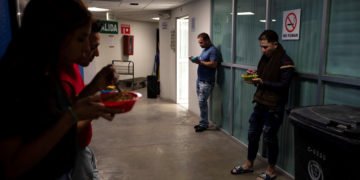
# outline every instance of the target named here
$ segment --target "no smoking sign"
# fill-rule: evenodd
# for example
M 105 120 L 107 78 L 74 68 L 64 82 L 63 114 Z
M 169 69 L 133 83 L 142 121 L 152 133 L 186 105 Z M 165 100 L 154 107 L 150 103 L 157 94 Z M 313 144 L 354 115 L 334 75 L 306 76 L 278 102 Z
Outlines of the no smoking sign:
M 295 10 L 284 11 L 283 14 L 283 21 L 282 36 L 282 40 L 297 40 L 299 39 L 300 25 L 300 17 L 301 9 L 297 9 Z

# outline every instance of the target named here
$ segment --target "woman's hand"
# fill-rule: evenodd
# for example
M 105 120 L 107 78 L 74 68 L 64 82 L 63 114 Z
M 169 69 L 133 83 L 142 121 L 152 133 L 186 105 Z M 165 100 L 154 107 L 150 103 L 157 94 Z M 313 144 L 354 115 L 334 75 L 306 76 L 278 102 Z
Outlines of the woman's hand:
M 105 107 L 101 100 L 101 96 L 99 95 L 93 95 L 80 99 L 79 98 L 73 106 L 72 109 L 76 115 L 79 120 L 88 119 L 96 119 L 100 117 L 103 117 L 108 120 L 112 120 L 115 114 L 123 112 L 120 110 Z

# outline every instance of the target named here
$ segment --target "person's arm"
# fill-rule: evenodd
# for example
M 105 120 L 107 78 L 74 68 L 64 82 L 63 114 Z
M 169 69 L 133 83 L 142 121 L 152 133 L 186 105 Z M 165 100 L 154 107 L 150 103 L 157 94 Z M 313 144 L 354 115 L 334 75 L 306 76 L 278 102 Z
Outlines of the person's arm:
M 104 107 L 100 102 L 100 96 L 92 96 L 77 101 L 72 108 L 64 112 L 56 124 L 42 133 L 38 138 L 26 143 L 23 140 L 21 136 L 15 136 L 0 140 L 0 166 L 4 167 L 4 174 L 7 179 L 15 179 L 20 176 L 40 162 L 63 137 L 76 122 L 77 119 L 96 119 L 104 114 L 113 113 L 120 113 L 120 110 L 113 109 Z
M 218 63 L 216 62 L 218 61 L 213 60 L 215 61 L 199 61 L 199 65 L 201 65 L 211 68 L 216 68 Z
M 24 173 L 31 168 L 46 156 L 49 152 L 60 140 L 64 135 L 72 126 L 74 124 L 72 116 L 70 112 L 66 112 L 57 123 L 51 128 L 46 131 L 36 139 L 33 141 L 25 144 L 20 136 L 8 138 L 0 141 L 0 150 L 1 148 L 0 159 L 1 165 L 5 168 L 4 172 L 6 177 L 10 179 L 14 179 Z
M 199 65 L 201 65 L 205 66 L 209 68 L 217 68 L 218 63 L 219 59 L 218 59 L 219 57 L 217 55 L 217 50 L 214 48 L 212 48 L 209 55 L 209 59 L 206 61 L 199 61 Z
M 290 84 L 291 80 L 294 75 L 294 70 L 295 70 L 293 65 L 288 65 L 290 66 L 285 67 L 280 70 L 280 77 L 281 75 L 280 81 L 276 82 L 270 81 L 264 81 L 260 78 L 255 78 L 252 80 L 254 84 L 256 84 L 261 87 L 265 87 L 274 90 L 280 90 L 288 88 Z
M 111 64 L 102 68 L 96 75 L 93 79 L 80 93 L 78 97 L 79 98 L 88 97 L 86 96 L 92 95 L 101 90 L 105 88 L 109 85 L 116 83 L 117 79 L 115 76 L 115 70 Z

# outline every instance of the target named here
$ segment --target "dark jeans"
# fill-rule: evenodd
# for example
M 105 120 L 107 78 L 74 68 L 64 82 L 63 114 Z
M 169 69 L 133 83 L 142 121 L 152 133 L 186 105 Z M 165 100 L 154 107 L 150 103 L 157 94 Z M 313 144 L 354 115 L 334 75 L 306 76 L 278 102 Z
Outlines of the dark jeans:
M 248 133 L 248 142 L 249 140 L 248 149 L 248 160 L 253 161 L 255 160 L 258 150 L 259 146 L 259 142 L 262 132 L 264 137 L 264 142 L 268 149 L 268 163 L 271 165 L 275 165 L 277 160 L 279 148 L 278 145 L 278 140 L 277 133 L 282 122 L 283 118 L 284 111 L 284 107 L 280 107 L 273 110 L 269 110 L 269 108 L 265 106 L 257 103 L 252 114 L 249 121 L 250 125 Z

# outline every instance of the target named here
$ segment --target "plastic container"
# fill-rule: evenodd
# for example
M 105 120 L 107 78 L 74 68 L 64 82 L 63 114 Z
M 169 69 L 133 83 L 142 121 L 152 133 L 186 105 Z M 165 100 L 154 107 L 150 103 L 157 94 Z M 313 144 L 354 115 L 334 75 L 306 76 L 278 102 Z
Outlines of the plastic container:
M 291 111 L 289 118 L 294 126 L 295 150 L 295 179 L 300 180 L 340 180 L 360 179 L 358 164 L 360 161 L 360 108 L 342 105 L 324 105 L 322 106 L 312 106 L 295 109 Z
M 138 99 L 142 97 L 142 96 L 140 93 L 136 92 L 122 92 L 127 94 L 131 97 L 127 99 L 113 100 L 108 99 L 113 96 L 115 95 L 113 94 L 118 94 L 118 92 L 114 91 L 116 92 L 110 92 L 101 94 L 101 97 L 102 101 L 106 107 L 114 108 L 116 109 L 120 109 L 122 113 L 129 112 L 133 107 L 135 103 Z
M 241 77 L 242 77 L 244 81 L 250 81 L 254 78 L 257 78 L 259 76 L 256 74 L 242 74 Z

